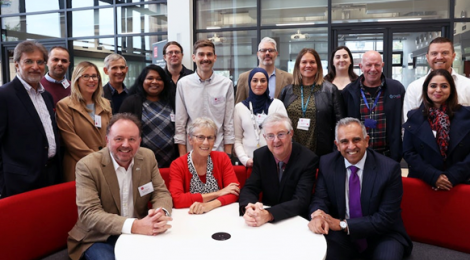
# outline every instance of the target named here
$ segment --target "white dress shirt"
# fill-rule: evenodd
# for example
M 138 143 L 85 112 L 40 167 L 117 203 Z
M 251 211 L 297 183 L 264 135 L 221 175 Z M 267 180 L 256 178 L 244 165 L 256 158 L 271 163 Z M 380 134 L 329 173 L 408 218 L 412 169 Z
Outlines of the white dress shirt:
M 45 90 L 43 86 L 39 82 L 37 91 L 33 88 L 25 81 L 18 75 L 17 76 L 18 78 L 23 85 L 31 100 L 39 116 L 45 132 L 46 134 L 49 149 L 48 150 L 48 158 L 54 157 L 56 153 L 56 144 L 55 137 L 52 125 L 51 115 L 50 115 L 44 100 L 42 94 Z
M 127 170 L 116 162 L 111 152 L 110 154 L 118 180 L 120 193 L 121 209 L 120 215 L 127 218 L 125 221 L 121 232 L 124 234 L 130 234 L 134 220 L 136 219 L 134 215 L 133 191 L 132 176 L 132 171 L 134 163 L 134 159 L 133 158 Z

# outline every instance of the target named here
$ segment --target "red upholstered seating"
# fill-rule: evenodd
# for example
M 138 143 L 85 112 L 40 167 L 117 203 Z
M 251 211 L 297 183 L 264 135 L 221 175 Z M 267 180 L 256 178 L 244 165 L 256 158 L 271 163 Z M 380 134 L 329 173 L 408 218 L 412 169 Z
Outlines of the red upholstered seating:
M 402 201 L 402 216 L 405 226 L 407 232 L 414 241 L 435 245 L 460 251 L 470 253 L 470 226 L 468 222 L 470 214 L 470 185 L 458 185 L 450 191 L 433 191 L 430 186 L 421 180 L 417 179 L 403 177 L 403 183 L 404 193 Z
M 67 239 L 68 233 L 76 222 L 78 215 L 76 203 L 76 195 L 75 182 L 70 182 L 35 190 L 6 198 L 0 200 L 0 242 L 1 248 L 0 259 L 4 259 L 27 260 L 40 258 L 65 248 Z

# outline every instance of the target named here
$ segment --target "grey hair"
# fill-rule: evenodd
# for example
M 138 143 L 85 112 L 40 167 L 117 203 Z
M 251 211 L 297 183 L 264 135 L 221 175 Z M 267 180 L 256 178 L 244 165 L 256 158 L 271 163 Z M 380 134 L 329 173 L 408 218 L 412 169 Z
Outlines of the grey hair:
M 46 63 L 48 59 L 48 52 L 44 46 L 40 43 L 34 40 L 26 40 L 17 44 L 14 50 L 13 58 L 14 62 L 19 63 L 22 55 L 24 53 L 32 53 L 36 51 L 37 50 L 41 52 L 43 56 L 43 59 Z
M 258 46 L 258 51 L 261 47 L 261 44 L 265 42 L 272 43 L 274 46 L 274 50 L 275 48 L 277 52 L 277 44 L 275 40 L 269 37 L 264 37 L 260 42 Z
M 105 57 L 104 62 L 104 68 L 105 66 L 108 70 L 111 62 L 116 61 L 121 59 L 124 60 L 124 61 L 127 67 L 127 62 L 125 58 L 121 55 L 120 54 L 112 53 Z
M 264 135 L 266 126 L 269 126 L 275 123 L 282 122 L 288 130 L 288 131 L 292 131 L 293 130 L 292 123 L 291 119 L 288 117 L 282 114 L 278 113 L 275 113 L 268 115 L 265 119 L 262 124 L 262 130 Z
M 359 125 L 361 127 L 364 140 L 367 136 L 367 131 L 364 125 L 361 121 L 356 118 L 348 117 L 347 117 L 338 121 L 335 128 L 335 141 L 339 143 L 338 137 L 338 133 L 339 127 L 344 126 L 346 126 L 355 123 Z
M 213 120 L 207 117 L 201 117 L 197 118 L 193 121 L 188 130 L 188 136 L 191 137 L 194 135 L 194 132 L 196 128 L 200 128 L 198 129 L 205 128 L 212 129 L 214 132 L 214 137 L 218 136 L 217 135 L 217 127 Z

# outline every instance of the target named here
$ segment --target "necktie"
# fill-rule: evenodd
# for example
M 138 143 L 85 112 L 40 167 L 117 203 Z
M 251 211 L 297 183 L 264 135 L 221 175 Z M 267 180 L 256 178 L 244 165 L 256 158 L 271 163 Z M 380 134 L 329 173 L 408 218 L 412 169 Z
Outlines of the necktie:
M 279 161 L 278 164 L 278 172 L 279 182 L 281 182 L 283 173 L 284 169 L 283 171 L 284 162 L 283 161 Z
M 358 168 L 354 166 L 350 166 L 351 174 L 349 180 L 349 215 L 351 219 L 356 218 L 362 217 L 361 197 L 361 193 L 360 180 L 357 174 Z M 363 252 L 367 247 L 367 243 L 366 239 L 359 239 L 355 241 L 358 248 L 359 252 Z

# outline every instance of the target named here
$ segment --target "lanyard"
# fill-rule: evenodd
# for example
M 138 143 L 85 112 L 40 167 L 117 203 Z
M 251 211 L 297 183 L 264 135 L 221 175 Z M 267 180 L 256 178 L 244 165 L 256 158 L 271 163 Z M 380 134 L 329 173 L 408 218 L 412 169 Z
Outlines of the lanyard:
M 249 103 L 251 115 L 251 120 L 253 125 L 256 141 L 257 139 L 257 147 L 260 147 L 260 142 L 259 144 L 260 136 L 260 130 L 257 124 L 256 120 L 256 116 L 254 115 L 253 108 L 251 101 Z
M 361 93 L 364 100 L 366 107 L 370 110 L 368 111 L 372 111 L 376 106 L 380 97 L 382 90 L 383 89 L 380 89 L 373 104 L 372 108 L 370 108 L 367 100 L 364 93 L 363 89 L 361 87 Z
M 306 111 L 308 106 L 309 100 L 313 93 L 313 89 L 315 85 L 312 85 L 310 95 L 307 100 L 305 106 L 304 105 L 304 95 L 303 86 L 301 86 L 301 108 L 303 116 L 304 119 L 305 117 Z

